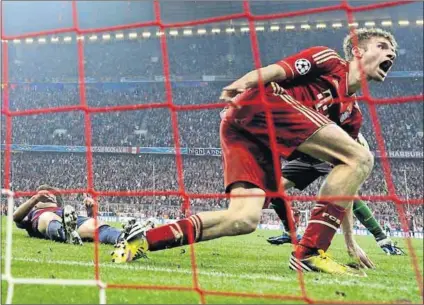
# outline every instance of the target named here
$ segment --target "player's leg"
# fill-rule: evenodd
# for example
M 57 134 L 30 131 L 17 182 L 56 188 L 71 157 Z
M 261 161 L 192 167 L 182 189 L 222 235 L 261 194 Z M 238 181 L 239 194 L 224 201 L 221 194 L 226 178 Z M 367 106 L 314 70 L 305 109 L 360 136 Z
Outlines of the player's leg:
M 61 217 L 52 212 L 44 212 L 39 216 L 37 226 L 38 231 L 46 238 L 55 241 L 66 242 L 66 237 Z
M 246 234 L 253 232 L 259 223 L 262 208 L 265 201 L 265 190 L 272 186 L 271 189 L 276 190 L 271 152 L 267 147 L 234 127 L 224 121 L 221 125 L 220 134 L 224 165 L 224 180 L 226 191 L 232 195 L 228 209 L 223 211 L 203 212 L 170 224 L 147 230 L 141 225 L 136 225 L 126 237 L 125 242 L 120 244 L 112 254 L 112 261 L 117 262 L 130 261 L 145 256 L 145 251 L 156 251 L 185 245 L 197 242 L 210 240 L 225 236 L 232 236 Z
M 367 204 L 363 201 L 359 199 L 353 201 L 353 211 L 355 216 L 368 231 L 373 235 L 377 242 L 387 238 L 386 234 L 384 233 L 383 229 L 373 215 Z
M 66 205 L 63 207 L 63 211 L 62 220 L 65 233 L 67 242 L 72 244 L 83 245 L 82 240 L 77 231 L 77 214 L 74 208 L 70 205 Z
M 281 182 L 284 189 L 286 190 L 292 187 L 296 188 L 299 190 L 303 190 L 321 176 L 326 176 L 332 169 L 330 164 L 317 160 L 307 156 L 303 156 L 292 161 L 291 161 L 283 167 L 282 172 L 283 177 Z M 272 206 L 283 223 L 285 230 L 281 236 L 268 238 L 268 242 L 272 244 L 282 244 L 291 242 L 290 229 L 288 225 L 288 214 L 286 211 L 285 201 L 281 198 L 272 199 Z M 301 240 L 301 235 L 297 234 L 297 240 Z
M 230 194 L 237 196 L 230 199 L 229 207 L 226 211 L 212 212 L 202 212 L 198 214 L 198 216 L 202 222 L 203 229 L 202 234 L 202 241 L 213 239 L 223 236 L 233 236 L 245 234 L 248 234 L 256 230 L 258 224 L 259 224 L 261 212 L 265 199 L 265 192 L 261 189 L 250 183 L 244 182 L 236 182 L 230 188 Z
M 362 146 L 354 140 L 338 126 L 331 124 L 323 127 L 298 147 L 299 151 L 328 162 L 334 165 L 334 167 L 327 177 L 319 192 L 319 196 L 333 196 L 337 195 L 344 196 L 354 195 L 358 192 L 359 188 L 371 172 L 374 162 L 373 155 Z M 348 200 L 340 200 L 335 203 L 339 206 L 344 207 L 351 206 L 352 201 Z
M 111 244 L 113 245 L 116 244 L 121 234 L 122 230 L 112 227 L 106 223 L 102 221 L 98 220 L 97 223 L 99 243 Z M 95 237 L 96 227 L 95 223 L 95 219 L 90 217 L 78 216 L 77 221 L 77 231 L 82 239 L 87 240 L 93 241 Z
M 373 157 L 370 152 L 356 142 L 345 132 L 338 126 L 331 124 L 323 127 L 314 134 L 297 148 L 300 152 L 310 155 L 315 158 L 329 162 L 335 166 L 325 180 L 319 192 L 319 197 L 330 196 L 354 196 L 370 173 L 373 166 Z M 302 238 L 294 254 L 291 258 L 291 269 L 301 269 L 309 263 L 310 267 L 323 261 L 317 261 L 312 257 L 308 261 L 308 257 L 317 255 L 318 250 L 327 251 L 336 232 L 340 226 L 346 213 L 346 209 L 352 209 L 352 201 L 348 200 L 340 200 L 333 202 L 326 200 L 319 200 L 312 211 L 308 225 Z M 333 272 L 335 273 L 344 272 L 343 268 Z
M 267 242 L 273 245 L 281 245 L 287 243 L 291 243 L 291 236 L 290 232 L 291 232 L 289 224 L 289 214 L 286 207 L 286 201 L 280 197 L 272 198 L 271 202 L 270 207 L 273 208 L 280 220 L 283 226 L 284 230 L 282 234 L 278 236 L 274 236 L 267 238 Z M 281 180 L 282 188 L 287 191 L 289 189 L 295 186 L 295 183 L 288 179 L 284 178 L 284 172 Z M 295 224 L 293 214 L 290 214 L 292 219 L 292 223 Z M 299 241 L 301 237 L 300 235 L 297 235 L 297 240 Z M 296 233 L 296 228 L 294 228 L 294 229 Z
M 404 251 L 395 244 L 385 233 L 383 229 L 373 215 L 372 212 L 364 201 L 358 199 L 353 201 L 353 211 L 355 216 L 361 223 L 374 237 L 377 242 L 378 246 L 388 255 L 403 255 Z
M 75 210 L 70 206 L 65 206 L 63 210 L 63 215 L 59 215 L 53 212 L 45 212 L 40 215 L 38 219 L 37 228 L 38 230 L 45 238 L 56 241 L 69 243 L 74 244 L 82 244 L 81 240 L 76 230 L 76 217 Z
M 203 212 L 180 221 L 174 225 L 164 226 L 150 230 L 145 234 L 151 251 L 164 249 L 163 242 L 169 247 L 168 242 L 163 240 L 162 236 L 169 236 L 170 242 L 175 243 L 173 231 L 179 232 L 182 238 L 178 238 L 177 245 L 188 244 L 188 232 L 193 231 L 194 241 L 203 241 L 226 236 L 232 236 L 251 233 L 256 229 L 260 219 L 261 210 L 265 200 L 265 190 L 267 186 L 264 180 L 275 180 L 268 177 L 273 175 L 272 156 L 268 148 L 256 140 L 249 134 L 235 128 L 227 122 L 221 122 L 220 137 L 223 155 L 224 181 L 226 188 L 226 192 L 235 197 L 230 198 L 229 208 L 223 211 Z
M 118 263 L 131 261 L 145 256 L 145 251 L 155 251 L 187 245 L 193 243 L 215 239 L 220 237 L 247 234 L 253 232 L 259 223 L 261 211 L 265 200 L 265 192 L 249 183 L 240 182 L 234 184 L 231 188 L 230 194 L 244 197 L 234 197 L 230 199 L 229 209 L 222 211 L 203 212 L 178 221 L 174 223 L 168 224 L 155 228 L 146 228 L 140 224 L 136 224 L 125 238 L 124 243 L 118 245 L 116 250 L 112 252 L 112 261 Z
M 286 232 L 290 232 L 289 224 L 288 219 L 288 215 L 286 207 L 286 203 L 284 199 L 280 197 L 276 197 L 278 198 L 272 198 L 270 207 L 274 209 L 277 215 L 281 221 Z M 295 186 L 295 183 L 288 179 L 284 177 L 284 174 L 281 178 L 281 182 L 280 183 L 285 191 L 289 190 L 290 189 Z

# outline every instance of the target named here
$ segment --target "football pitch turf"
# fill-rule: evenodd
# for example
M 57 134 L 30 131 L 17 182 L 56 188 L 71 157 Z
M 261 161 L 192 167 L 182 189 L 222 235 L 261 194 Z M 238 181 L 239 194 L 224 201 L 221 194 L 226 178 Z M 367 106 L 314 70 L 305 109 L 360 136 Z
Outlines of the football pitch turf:
M 196 261 L 198 269 L 198 278 L 201 290 L 253 294 L 264 294 L 265 297 L 243 297 L 239 295 L 228 296 L 205 292 L 203 300 L 207 303 L 223 304 L 246 303 L 250 304 L 267 303 L 305 303 L 301 300 L 273 299 L 271 295 L 302 296 L 297 273 L 288 269 L 288 259 L 292 249 L 290 245 L 272 246 L 266 242 L 265 238 L 281 233 L 277 231 L 259 230 L 251 234 L 238 237 L 224 238 L 195 245 Z M 304 275 L 306 294 L 310 299 L 315 300 L 338 302 L 384 302 L 423 303 L 411 261 L 411 256 L 387 256 L 376 244 L 373 238 L 368 236 L 358 236 L 358 242 L 376 264 L 378 269 L 367 271 L 368 277 L 364 278 L 338 277 L 325 274 L 309 273 Z M 93 243 L 85 243 L 82 247 L 29 238 L 25 231 L 14 228 L 12 255 L 12 276 L 16 278 L 93 280 L 95 272 L 93 260 L 94 247 Z M 109 245 L 101 245 L 99 249 L 100 264 L 99 269 L 101 281 L 107 284 L 132 285 L 157 285 L 193 287 L 190 247 L 177 248 L 159 252 L 149 253 L 149 259 L 142 259 L 128 264 L 118 265 L 110 263 L 110 253 L 113 247 Z M 13 303 L 44 303 L 79 304 L 99 303 L 99 289 L 95 286 L 75 286 L 24 284 L 14 284 Z M 106 303 L 161 304 L 200 304 L 200 297 L 198 292 L 179 289 L 175 290 L 125 289 L 115 287 L 106 289 Z M 349 262 L 342 235 L 337 235 L 330 249 L 334 258 L 342 262 Z M 423 239 L 412 239 L 416 253 L 421 277 L 423 273 Z M 2 274 L 4 274 L 4 266 L 6 218 L 2 216 Z M 2 277 L 1 296 L 1 303 L 5 304 L 8 284 Z M 395 239 L 407 253 L 406 242 L 402 239 Z

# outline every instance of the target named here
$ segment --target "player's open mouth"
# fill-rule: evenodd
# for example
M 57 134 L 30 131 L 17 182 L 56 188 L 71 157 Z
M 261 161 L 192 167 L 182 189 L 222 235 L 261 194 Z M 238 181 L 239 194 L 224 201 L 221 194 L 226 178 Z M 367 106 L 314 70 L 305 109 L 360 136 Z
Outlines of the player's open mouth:
M 380 69 L 386 73 L 387 73 L 393 64 L 390 60 L 385 60 L 387 61 L 383 61 L 379 66 Z
M 386 78 L 387 74 L 387 73 L 390 69 L 393 63 L 389 60 L 385 60 L 387 61 L 384 61 L 379 65 L 377 71 L 379 77 L 383 80 Z

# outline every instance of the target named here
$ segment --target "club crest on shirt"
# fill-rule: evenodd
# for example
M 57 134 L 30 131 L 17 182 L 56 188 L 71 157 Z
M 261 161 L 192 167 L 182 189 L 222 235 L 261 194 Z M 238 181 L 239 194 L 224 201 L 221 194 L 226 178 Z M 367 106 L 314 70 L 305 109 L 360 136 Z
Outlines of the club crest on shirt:
M 301 59 L 296 60 L 295 65 L 296 70 L 297 70 L 300 75 L 304 75 L 308 73 L 311 68 L 311 64 L 309 60 L 303 58 Z

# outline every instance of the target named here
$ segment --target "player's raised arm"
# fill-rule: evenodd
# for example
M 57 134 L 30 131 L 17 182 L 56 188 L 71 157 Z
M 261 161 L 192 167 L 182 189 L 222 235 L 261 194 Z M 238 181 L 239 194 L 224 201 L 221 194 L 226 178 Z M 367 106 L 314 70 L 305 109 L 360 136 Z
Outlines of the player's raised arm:
M 347 66 L 347 62 L 340 57 L 335 51 L 327 47 L 321 46 L 316 47 L 312 47 L 290 56 L 284 58 L 276 63 L 250 72 L 223 89 L 220 98 L 220 100 L 231 103 L 233 98 L 237 95 L 249 89 L 258 87 L 260 80 L 259 74 L 260 75 L 263 83 L 267 84 L 271 82 L 282 82 L 286 80 L 290 80 L 298 77 L 302 77 L 312 75 L 318 76 L 329 72 L 335 67 L 341 63 Z M 232 105 L 238 108 L 238 105 Z
M 28 214 L 35 205 L 40 202 L 56 202 L 56 197 L 52 194 L 47 191 L 43 190 L 42 190 L 18 207 L 16 210 L 13 214 L 13 219 L 15 222 L 19 222 L 23 220 Z

